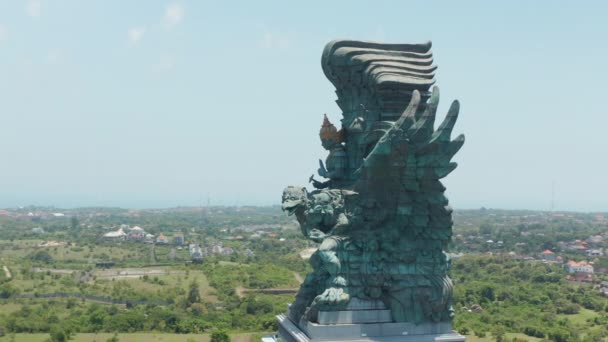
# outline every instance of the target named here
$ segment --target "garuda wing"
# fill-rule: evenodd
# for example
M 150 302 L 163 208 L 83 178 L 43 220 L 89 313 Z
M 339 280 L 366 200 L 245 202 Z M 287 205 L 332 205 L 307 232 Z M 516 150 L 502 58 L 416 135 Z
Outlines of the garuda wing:
M 447 205 L 447 199 L 442 193 L 446 190 L 439 181 L 457 167 L 456 163 L 450 161 L 464 143 L 464 134 L 451 140 L 452 130 L 458 117 L 459 105 L 458 101 L 453 102 L 443 123 L 435 130 L 434 125 L 439 98 L 439 89 L 434 87 L 430 98 L 423 111 L 419 109 L 421 95 L 415 90 L 408 106 L 398 120 L 385 130 L 369 154 L 365 158 L 359 171 L 359 178 L 353 189 L 387 210 L 396 210 L 396 215 L 404 220 L 414 220 L 414 226 L 428 226 L 434 215 L 439 221 L 443 217 L 450 221 L 436 223 L 441 226 L 451 228 L 451 210 Z

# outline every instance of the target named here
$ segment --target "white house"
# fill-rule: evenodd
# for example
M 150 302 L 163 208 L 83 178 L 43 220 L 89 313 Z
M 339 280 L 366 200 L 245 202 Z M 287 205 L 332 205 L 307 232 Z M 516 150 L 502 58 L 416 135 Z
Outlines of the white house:
M 594 270 L 593 265 L 590 264 L 586 261 L 582 261 L 578 262 L 571 260 L 570 260 L 565 265 L 567 272 L 571 273 L 575 273 L 579 272 L 584 273 L 589 273 L 593 274 Z
M 107 233 L 103 235 L 104 238 L 111 239 L 120 240 L 118 239 L 123 239 L 125 238 L 127 234 L 124 232 L 122 228 L 120 228 L 116 231 L 112 231 Z

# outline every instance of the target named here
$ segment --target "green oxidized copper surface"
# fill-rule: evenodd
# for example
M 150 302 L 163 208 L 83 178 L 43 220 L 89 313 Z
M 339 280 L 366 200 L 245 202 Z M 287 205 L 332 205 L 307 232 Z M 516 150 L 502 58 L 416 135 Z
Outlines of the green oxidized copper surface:
M 324 72 L 335 86 L 339 105 L 343 112 L 342 128 L 338 130 L 325 118 L 320 134 L 323 146 L 330 152 L 327 161 L 320 162 L 319 173 L 326 181 L 311 180 L 317 189 L 309 192 L 303 187 L 287 187 L 283 194 L 283 209 L 296 217 L 305 236 L 321 244 L 310 260 L 314 271 L 306 277 L 288 314 L 294 322 L 315 321 L 319 310 L 344 310 L 352 298 L 383 302 L 390 311 L 395 322 L 437 322 L 450 320 L 453 313 L 451 305 L 453 286 L 448 275 L 450 260 L 444 251 L 452 236 L 452 211 L 444 194 L 445 189 L 440 180 L 457 167 L 451 160 L 464 143 L 464 135 L 451 140 L 451 134 L 458 115 L 459 103 L 453 102 L 443 122 L 435 129 L 435 117 L 439 100 L 439 89 L 432 86 L 435 67 L 432 63 L 431 45 L 382 44 L 352 41 L 333 41 L 326 46 L 322 60 Z

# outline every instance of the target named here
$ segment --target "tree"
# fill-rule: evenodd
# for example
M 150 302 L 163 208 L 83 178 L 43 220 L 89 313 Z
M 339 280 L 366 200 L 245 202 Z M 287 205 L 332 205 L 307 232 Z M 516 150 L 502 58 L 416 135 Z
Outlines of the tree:
M 211 338 L 210 342 L 229 342 L 231 341 L 229 336 L 226 332 L 222 330 L 217 330 L 219 331 L 215 331 L 211 334 Z
M 247 299 L 243 303 L 245 306 L 245 310 L 247 314 L 254 315 L 260 315 L 272 312 L 273 310 L 273 306 L 272 302 L 267 299 L 260 299 L 253 295 L 252 295 L 247 297 Z
M 48 252 L 44 251 L 39 251 L 30 256 L 30 258 L 34 261 L 42 262 L 48 264 L 53 262 L 53 258 L 52 257 Z
M 4 285 L 0 285 L 0 298 L 5 299 L 10 297 L 19 293 L 19 288 L 13 286 L 9 284 L 2 284 Z
M 50 341 L 53 342 L 67 342 L 71 337 L 71 332 L 58 326 L 55 326 L 51 328 L 50 335 Z
M 494 289 L 491 285 L 487 285 L 483 287 L 481 291 L 481 296 L 485 299 L 489 301 L 494 301 L 495 299 L 495 294 Z
M 73 308 L 76 304 L 76 299 L 74 298 L 68 298 L 66 302 L 66 308 L 69 309 Z
M 494 327 L 493 328 L 491 332 L 497 342 L 501 342 L 505 341 L 505 334 L 506 332 L 504 327 L 499 325 L 498 325 Z
M 458 329 L 458 333 L 462 334 L 460 335 L 465 335 L 469 334 L 469 329 L 466 327 L 460 327 L 462 328 Z
M 207 311 L 206 307 L 203 304 L 199 303 L 193 303 L 190 307 L 192 313 L 195 315 L 199 316 L 205 314 Z
M 194 280 L 190 283 L 187 297 L 187 301 L 189 305 L 200 302 L 201 300 L 198 281 Z

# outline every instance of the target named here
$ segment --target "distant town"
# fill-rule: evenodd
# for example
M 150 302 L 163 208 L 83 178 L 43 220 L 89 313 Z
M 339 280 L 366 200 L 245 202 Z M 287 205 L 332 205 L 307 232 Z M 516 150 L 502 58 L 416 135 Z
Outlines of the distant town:
M 608 259 L 604 257 L 608 251 L 608 215 L 597 213 L 574 213 L 490 210 L 482 209 L 483 216 L 475 215 L 468 211 L 455 211 L 455 228 L 454 249 L 461 252 L 452 255 L 458 257 L 466 253 L 485 253 L 489 255 L 503 255 L 518 261 L 550 263 L 561 265 L 567 273 L 563 279 L 574 282 L 596 283 L 599 276 L 608 276 Z M 608 296 L 608 281 L 597 282 L 597 288 L 603 295 Z M 586 231 L 593 233 L 585 235 Z

